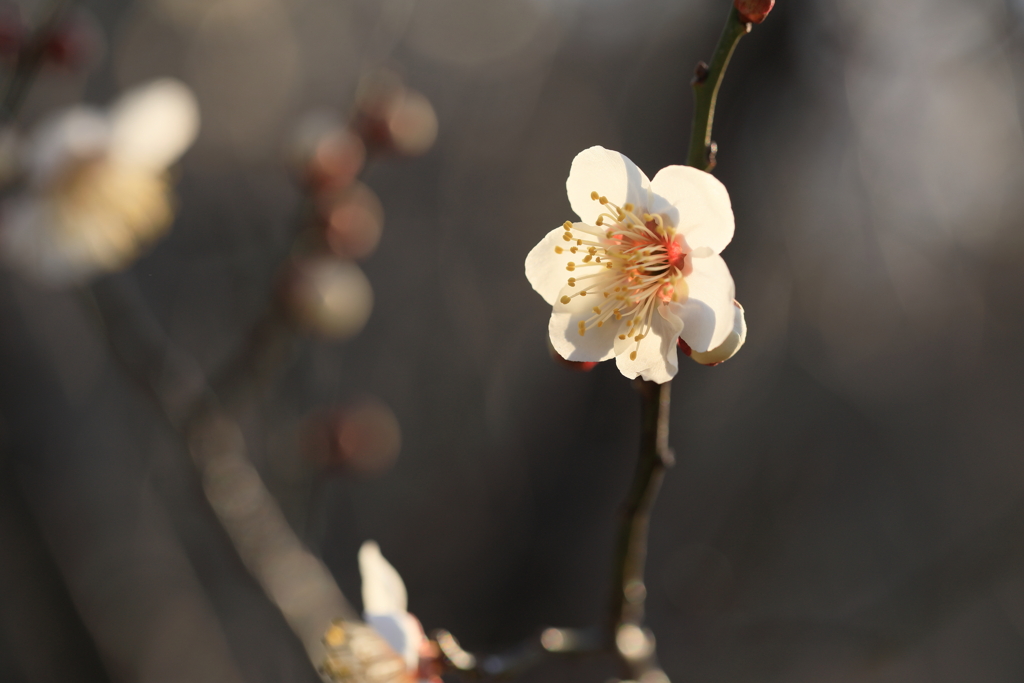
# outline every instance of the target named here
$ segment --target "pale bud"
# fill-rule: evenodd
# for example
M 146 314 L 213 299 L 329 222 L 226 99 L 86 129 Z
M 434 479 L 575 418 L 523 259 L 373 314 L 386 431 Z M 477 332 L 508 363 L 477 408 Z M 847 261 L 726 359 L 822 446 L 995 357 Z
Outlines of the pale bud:
M 284 282 L 283 298 L 287 312 L 296 324 L 313 333 L 336 339 L 350 338 L 362 330 L 371 314 L 373 303 L 373 293 L 370 283 L 359 267 L 353 263 L 326 256 L 313 256 L 299 259 L 292 264 Z

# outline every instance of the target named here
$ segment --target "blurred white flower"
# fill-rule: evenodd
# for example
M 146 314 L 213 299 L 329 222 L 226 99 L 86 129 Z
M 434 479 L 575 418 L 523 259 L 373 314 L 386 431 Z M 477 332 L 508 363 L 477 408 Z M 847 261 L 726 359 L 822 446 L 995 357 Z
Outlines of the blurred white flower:
M 407 611 L 407 595 L 404 583 L 396 570 L 383 556 L 376 542 L 367 540 L 360 549 L 358 558 L 362 584 L 362 595 L 365 619 L 403 659 L 406 665 L 406 678 L 424 683 L 441 683 L 436 666 L 437 652 L 426 636 L 418 619 Z
M 629 378 L 641 377 L 660 383 L 668 381 L 677 373 L 677 338 L 681 338 L 694 353 L 703 354 L 725 344 L 737 325 L 733 279 L 720 253 L 733 238 L 734 220 L 727 191 L 719 181 L 706 172 L 684 166 L 666 166 L 651 180 L 623 154 L 595 146 L 576 155 L 566 184 L 570 204 L 582 221 L 555 228 L 531 251 L 526 260 L 526 274 L 533 287 L 554 307 L 548 330 L 553 347 L 564 358 L 571 361 L 602 361 L 614 357 L 621 372 Z
M 404 583 L 396 570 L 383 556 L 376 541 L 366 541 L 359 550 L 358 560 L 362 583 L 362 596 L 365 619 L 405 661 L 409 671 L 417 671 L 420 650 L 426 638 L 419 621 L 407 611 L 407 593 Z
M 198 131 L 199 117 L 196 99 L 185 85 L 173 79 L 160 79 L 128 91 L 105 112 L 78 105 L 55 115 L 38 126 L 23 146 L 22 159 L 27 178 L 27 188 L 0 205 L 0 258 L 24 275 L 53 286 L 77 285 L 97 274 L 124 268 L 169 227 L 174 213 L 166 171 L 192 143 Z

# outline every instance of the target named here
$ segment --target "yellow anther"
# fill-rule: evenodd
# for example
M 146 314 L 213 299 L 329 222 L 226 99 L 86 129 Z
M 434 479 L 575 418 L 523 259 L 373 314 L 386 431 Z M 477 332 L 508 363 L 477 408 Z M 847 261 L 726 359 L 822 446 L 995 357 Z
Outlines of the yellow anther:
M 583 242 L 583 240 L 582 239 L 578 239 L 577 242 L 577 246 L 582 246 Z
M 569 262 L 566 267 L 566 269 L 571 272 L 575 270 L 575 263 L 573 262 Z
M 622 334 L 621 334 L 617 337 L 621 340 L 625 340 L 626 339 L 626 335 Z
M 635 341 L 639 342 L 640 341 L 645 338 L 645 335 L 644 334 L 640 334 L 635 337 Z
M 596 306 L 591 309 L 595 312 L 594 313 L 599 315 L 601 312 L 601 311 L 600 307 Z
M 579 335 L 584 336 L 585 335 L 586 327 L 584 322 L 580 321 L 578 325 Z
M 597 250 L 597 248 L 592 246 L 588 249 L 588 253 L 593 254 L 591 255 L 596 254 Z
M 572 277 L 568 278 L 568 285 L 571 286 L 575 286 L 576 284 L 576 279 L 575 277 Z
M 599 216 L 597 219 L 596 224 L 598 226 L 602 226 L 603 224 L 603 220 L 604 220 L 603 216 Z
M 570 248 L 570 252 L 574 254 L 578 252 L 578 248 L 574 246 Z
M 563 248 L 559 246 L 555 246 L 554 250 L 556 254 L 560 254 L 564 252 L 564 250 Z
M 579 294 L 581 296 L 586 296 L 587 293 L 586 290 L 581 290 Z
M 599 199 L 599 195 L 596 191 L 592 191 L 591 196 L 591 197 L 593 200 L 597 200 Z
M 627 212 L 633 212 L 635 207 L 632 203 L 627 203 L 623 205 L 623 210 Z
M 569 304 L 571 300 L 569 296 L 565 295 L 563 295 L 559 301 L 563 304 Z
M 635 360 L 638 352 L 634 351 L 630 353 L 630 360 Z
M 606 299 L 610 297 L 610 293 L 608 292 L 603 292 L 603 295 Z
M 589 255 L 584 256 L 583 261 L 585 263 L 589 263 L 593 258 L 592 256 L 588 254 Z
M 607 262 L 605 265 L 607 269 L 612 269 L 612 264 L 611 262 Z
M 599 196 L 598 201 L 603 205 L 604 205 L 608 203 L 608 199 L 604 196 Z
M 644 213 L 642 217 L 644 221 L 644 222 L 648 222 L 652 220 L 651 215 L 648 213 Z
M 571 241 L 572 237 L 571 233 L 567 232 L 563 234 L 563 239 L 566 241 Z
M 595 259 L 595 263 L 596 263 L 600 264 L 602 261 L 601 257 L 599 256 Z
M 569 230 L 573 227 L 571 222 L 566 220 L 563 224 L 564 229 L 568 231 Z

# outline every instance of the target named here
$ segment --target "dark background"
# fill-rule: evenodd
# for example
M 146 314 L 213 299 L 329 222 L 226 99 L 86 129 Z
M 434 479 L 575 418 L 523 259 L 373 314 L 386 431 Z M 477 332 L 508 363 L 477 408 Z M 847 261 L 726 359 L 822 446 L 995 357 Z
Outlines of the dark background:
M 82 2 L 105 32 L 108 49 L 90 73 L 43 72 L 25 108 L 25 122 L 70 101 L 106 104 L 123 88 L 154 76 L 175 75 L 195 88 L 204 118 L 200 138 L 178 169 L 179 216 L 170 235 L 121 277 L 137 287 L 173 340 L 210 370 L 229 357 L 261 314 L 292 236 L 301 193 L 281 154 L 297 116 L 318 105 L 346 112 L 361 74 L 387 64 L 433 101 L 441 125 L 437 145 L 420 159 L 376 162 L 364 177 L 386 207 L 384 241 L 364 266 L 375 292 L 375 310 L 363 334 L 345 343 L 309 341 L 243 423 L 249 450 L 287 514 L 354 600 L 360 592 L 355 552 L 373 538 L 407 581 L 411 608 L 427 628 L 447 627 L 473 650 L 496 651 L 547 625 L 582 626 L 600 619 L 606 601 L 614 524 L 633 467 L 639 414 L 637 395 L 610 362 L 583 375 L 553 364 L 544 345 L 549 310 L 522 274 L 526 252 L 552 227 L 572 217 L 563 187 L 573 155 L 595 143 L 624 152 L 649 174 L 685 158 L 692 104 L 688 83 L 696 60 L 709 58 L 730 3 L 695 0 L 143 0 L 133 3 Z M 678 455 L 655 511 L 650 544 L 648 618 L 672 681 L 1024 681 L 1024 373 L 1021 85 L 1024 77 L 1023 6 L 1010 0 L 781 0 L 769 18 L 741 42 L 722 89 L 715 129 L 720 177 L 733 199 L 738 230 L 726 253 L 751 330 L 742 353 L 719 368 L 683 363 L 673 389 L 671 444 Z M 248 575 L 208 508 L 183 447 L 160 413 L 113 362 L 94 318 L 77 294 L 41 290 L 4 272 L 0 282 L 0 681 L 314 681 L 317 677 L 279 614 Z M 394 469 L 373 479 L 311 477 L 299 458 L 298 426 L 315 409 L 365 395 L 384 399 L 400 421 L 404 448 Z M 614 670 L 594 662 L 551 664 L 529 680 L 606 680 Z

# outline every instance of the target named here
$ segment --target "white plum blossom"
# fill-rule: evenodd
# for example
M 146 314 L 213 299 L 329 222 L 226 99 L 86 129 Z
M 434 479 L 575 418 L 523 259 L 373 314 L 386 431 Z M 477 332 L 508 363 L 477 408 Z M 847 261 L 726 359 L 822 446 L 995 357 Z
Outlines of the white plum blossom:
M 694 355 L 713 353 L 732 343 L 732 353 L 740 347 L 729 339 L 746 329 L 742 308 L 734 304 L 734 281 L 720 253 L 730 243 L 734 232 L 734 219 L 728 194 L 721 182 L 704 171 L 685 166 L 666 166 L 651 180 L 623 154 L 600 147 L 592 147 L 575 156 L 566 185 L 569 201 L 581 221 L 565 223 L 546 235 L 526 258 L 526 275 L 533 287 L 553 308 L 549 326 L 550 341 L 560 355 L 570 361 L 602 361 L 614 358 L 624 376 L 664 383 L 677 373 L 677 340 L 681 339 Z
M 169 227 L 173 213 L 167 170 L 194 141 L 200 121 L 195 97 L 185 85 L 172 79 L 159 79 L 128 91 L 106 111 L 79 105 L 55 114 L 37 126 L 25 143 L 21 153 L 26 178 L 24 190 L 4 201 L 0 209 L 0 256 L 9 265 L 31 279 L 57 287 L 80 284 L 95 275 L 124 268 Z
M 397 571 L 383 556 L 376 541 L 367 541 L 359 549 L 358 560 L 362 583 L 362 596 L 365 621 L 379 633 L 397 654 L 403 658 L 406 664 L 406 670 L 411 677 L 418 678 L 420 659 L 428 641 L 418 619 L 407 611 L 408 600 L 405 585 Z

